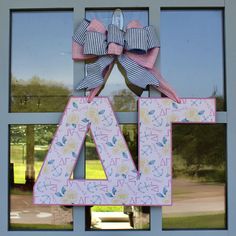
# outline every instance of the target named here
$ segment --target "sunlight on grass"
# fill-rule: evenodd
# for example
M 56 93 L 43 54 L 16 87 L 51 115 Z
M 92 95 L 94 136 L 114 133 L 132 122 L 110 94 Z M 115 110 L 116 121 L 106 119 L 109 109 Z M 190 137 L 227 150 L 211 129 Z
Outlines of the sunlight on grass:
M 123 212 L 123 206 L 94 206 L 93 208 L 92 206 L 92 211 L 95 212 Z
M 73 230 L 73 226 L 72 224 L 62 225 L 58 225 L 42 224 L 23 224 L 14 223 L 10 224 L 10 229 L 14 231 L 15 230 Z
M 86 179 L 106 179 L 106 176 L 100 160 L 86 160 Z M 123 212 L 123 206 L 96 206 L 92 207 L 92 209 L 93 212 Z
M 14 183 L 19 184 L 24 184 L 25 182 L 25 176 L 26 164 L 22 163 L 14 163 Z M 34 169 L 35 167 L 35 176 L 37 179 L 37 177 L 42 166 L 43 162 L 35 162 Z
M 86 160 L 86 179 L 106 179 L 106 176 L 102 165 L 100 161 L 101 160 Z
M 225 214 L 221 214 L 203 215 L 199 216 L 173 217 L 163 217 L 163 229 L 206 229 L 213 228 L 220 229 L 225 228 L 226 222 L 225 218 Z M 25 183 L 25 177 L 26 163 L 22 156 L 23 156 L 23 152 L 22 145 L 11 145 L 11 162 L 14 163 L 14 183 L 21 184 Z M 107 179 L 102 165 L 100 160 L 86 160 L 86 179 Z M 38 225 L 16 224 L 11 224 L 11 230 L 22 230 L 26 229 L 31 230 L 39 229 L 50 230 L 61 229 L 68 230 L 72 229 L 72 225 L 61 226 L 49 225 Z M 93 206 L 91 210 L 94 212 L 123 212 L 123 206 Z M 185 189 L 174 189 L 173 194 L 175 197 L 184 198 L 182 196 L 192 192 Z M 35 173 L 36 178 L 42 166 L 43 162 L 36 159 L 34 165 Z M 11 189 L 11 194 L 18 195 L 23 195 L 21 194 L 29 195 L 33 193 L 27 192 L 22 193 L 20 190 L 15 189 Z M 37 150 L 45 150 L 45 147 L 37 147 Z M 93 148 L 94 144 L 88 144 Z
M 106 176 L 100 161 L 98 160 L 89 160 L 87 161 L 86 162 L 86 179 L 106 179 Z M 24 184 L 25 182 L 25 176 L 26 164 L 24 163 L 15 162 L 14 165 L 14 182 L 17 184 Z M 34 166 L 35 170 L 35 176 L 37 177 L 42 166 L 43 162 L 36 161 Z
M 26 162 L 24 159 L 23 155 L 26 155 L 25 150 L 23 150 L 23 145 L 11 145 L 11 163 L 14 163 L 14 182 L 17 184 L 24 184 L 25 182 L 25 178 Z M 86 179 L 106 179 L 106 176 L 101 163 L 100 160 L 86 160 Z M 35 171 L 35 177 L 37 178 L 38 175 L 43 163 L 43 161 L 38 161 L 36 160 L 34 165 Z M 47 146 L 38 146 L 37 145 L 36 150 L 47 150 Z M 90 147 L 95 145 L 93 143 L 89 143 Z
M 214 215 L 206 215 L 196 216 L 176 217 L 164 217 L 163 220 L 163 229 L 208 229 L 212 228 L 214 229 L 225 228 L 225 214 L 218 214 Z

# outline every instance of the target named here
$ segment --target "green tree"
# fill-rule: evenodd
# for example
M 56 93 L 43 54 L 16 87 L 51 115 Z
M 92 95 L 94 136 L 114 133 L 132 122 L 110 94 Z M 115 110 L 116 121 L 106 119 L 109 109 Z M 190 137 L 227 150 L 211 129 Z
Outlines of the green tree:
M 27 125 L 26 128 L 26 165 L 25 176 L 26 184 L 30 189 L 34 187 L 33 186 L 35 181 L 35 177 L 34 160 L 35 160 L 34 155 L 35 150 L 34 149 L 34 125 Z
M 51 142 L 53 137 L 56 130 L 56 126 L 54 125 L 36 125 L 34 129 L 35 135 L 35 145 L 49 145 Z
M 136 100 L 135 96 L 132 92 L 127 89 L 121 89 L 123 90 L 119 90 L 119 91 L 112 94 L 113 98 L 113 106 L 116 111 L 124 112 L 131 111 L 135 111 L 136 109 L 137 103 L 136 105 Z
M 211 167 L 224 169 L 225 164 L 226 160 L 225 155 L 226 152 L 225 147 L 225 129 L 224 125 L 205 125 L 207 124 L 199 125 L 189 124 L 187 125 L 174 125 L 173 134 L 173 140 L 174 154 L 178 154 L 185 162 L 189 174 L 197 175 L 199 170 L 204 167 L 208 166 L 208 168 Z
M 18 80 L 12 75 L 11 86 L 11 112 L 41 112 L 63 111 L 66 104 L 71 93 L 69 89 L 62 84 L 53 82 L 47 81 L 38 77 L 39 76 L 33 76 L 29 81 L 22 80 Z M 11 143 L 26 143 L 26 168 L 25 173 L 26 185 L 30 188 L 32 188 L 35 180 L 35 172 L 34 168 L 35 154 L 35 145 L 48 145 L 51 141 L 53 134 L 55 131 L 55 126 L 47 125 L 49 126 L 41 125 L 25 125 L 21 126 L 17 125 L 13 125 L 11 128 Z
M 10 132 L 10 139 L 12 144 L 26 143 L 26 132 L 25 128 L 26 129 L 25 125 L 11 125 Z
M 65 106 L 68 101 L 68 97 L 70 96 L 71 92 L 69 88 L 62 84 L 42 79 L 37 76 L 33 76 L 30 80 L 24 81 L 26 80 L 17 80 L 13 75 L 11 82 L 11 112 L 52 112 L 63 111 Z

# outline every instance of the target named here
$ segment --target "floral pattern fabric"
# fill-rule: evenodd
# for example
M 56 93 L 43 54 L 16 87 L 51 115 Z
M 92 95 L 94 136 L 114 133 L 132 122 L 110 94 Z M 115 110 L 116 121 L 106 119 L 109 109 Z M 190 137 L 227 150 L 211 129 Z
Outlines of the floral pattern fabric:
M 139 120 L 138 124 L 139 130 L 139 169 L 137 170 L 134 163 L 115 116 L 108 98 L 104 97 L 97 97 L 89 104 L 86 97 L 72 97 L 69 101 L 54 137 L 37 180 L 34 187 L 34 203 L 48 205 L 131 205 L 154 206 L 171 205 L 172 158 L 171 141 L 171 126 L 172 122 L 184 123 L 215 123 L 215 99 L 182 99 L 180 104 L 173 101 L 167 98 L 139 98 L 138 104 L 139 108 Z M 85 139 L 86 134 L 90 129 L 95 143 L 97 151 L 106 174 L 107 179 L 101 180 L 69 179 L 75 166 Z

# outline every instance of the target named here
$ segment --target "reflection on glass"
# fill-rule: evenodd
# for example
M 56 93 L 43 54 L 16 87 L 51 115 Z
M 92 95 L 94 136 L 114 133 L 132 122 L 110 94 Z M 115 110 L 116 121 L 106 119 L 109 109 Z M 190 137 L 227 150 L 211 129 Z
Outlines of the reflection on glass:
M 148 25 L 148 10 L 136 10 L 138 9 L 132 10 L 122 9 L 122 10 L 124 17 L 124 27 L 126 27 L 129 22 L 133 20 L 138 20 L 144 27 Z M 102 22 L 107 27 L 112 21 L 113 10 L 87 10 L 86 13 L 86 19 L 90 20 L 95 19 L 97 19 Z
M 226 228 L 226 192 L 225 190 L 226 184 L 226 128 L 223 124 L 209 125 L 193 125 L 173 125 L 173 206 L 167 207 L 163 207 L 163 229 L 221 229 Z
M 117 230 L 124 229 L 137 229 L 146 230 L 150 228 L 150 207 L 126 206 L 95 206 L 91 207 L 86 207 L 86 230 L 100 230 L 113 229 Z M 86 138 L 86 147 L 85 151 L 86 161 L 86 179 L 102 179 L 106 178 L 105 174 L 96 151 L 94 141 L 89 133 Z M 126 124 L 128 125 L 121 125 L 121 129 L 128 146 L 131 154 L 135 162 L 137 168 L 138 164 L 138 158 L 137 135 L 137 125 Z
M 63 111 L 66 104 L 71 93 L 73 84 L 71 50 L 71 39 L 73 32 L 73 20 L 71 12 L 45 12 L 41 11 L 37 12 L 13 12 L 11 19 L 12 28 L 11 61 L 11 91 L 10 108 L 11 112 L 50 112 Z
M 108 96 L 113 106 L 114 111 L 125 112 L 133 111 L 137 111 L 137 101 L 138 97 L 135 93 L 131 91 L 127 84 L 129 85 L 126 80 L 124 70 L 116 63 L 114 66 L 112 71 L 104 87 L 100 93 L 99 96 Z M 122 10 L 124 15 L 124 27 L 126 27 L 129 22 L 133 20 L 137 20 L 137 16 L 140 23 L 144 26 L 148 25 L 148 10 Z M 86 17 L 88 20 L 97 19 L 101 21 L 107 27 L 112 22 L 112 18 L 113 10 L 87 10 L 86 13 Z M 143 91 L 142 96 L 144 97 L 148 97 L 148 91 Z M 135 92 L 139 94 L 136 87 Z
M 56 125 L 10 125 L 10 168 L 9 172 L 10 194 L 10 220 L 9 225 L 11 230 L 35 230 L 39 229 L 50 230 L 57 229 L 68 230 L 72 230 L 72 209 L 59 206 L 45 206 L 33 205 L 33 198 L 32 191 L 34 183 L 37 177 L 42 165 L 56 128 Z
M 225 110 L 224 101 L 225 97 L 224 90 L 223 41 L 223 12 L 219 10 L 162 10 L 161 15 L 161 70 L 166 79 L 176 90 L 178 95 L 182 97 L 217 97 L 217 110 Z
M 88 179 L 106 179 L 106 175 L 104 171 L 103 167 L 100 161 L 97 151 L 94 141 L 93 142 L 91 131 L 88 132 L 86 136 L 86 160 L 85 165 L 86 163 L 85 178 Z

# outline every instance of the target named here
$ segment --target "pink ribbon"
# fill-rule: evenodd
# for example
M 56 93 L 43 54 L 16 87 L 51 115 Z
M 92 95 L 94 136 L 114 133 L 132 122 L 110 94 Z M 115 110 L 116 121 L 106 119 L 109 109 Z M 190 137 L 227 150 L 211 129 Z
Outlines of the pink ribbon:
M 159 51 L 159 48 L 155 48 L 151 49 L 145 54 L 138 54 L 124 50 L 122 46 L 111 42 L 108 46 L 108 55 L 119 55 L 124 54 L 137 63 L 141 66 L 145 68 L 155 76 L 159 82 L 159 86 L 152 86 L 171 99 L 179 103 L 181 102 L 180 98 L 178 97 L 176 93 L 171 87 L 163 78 L 159 70 L 154 67 Z M 72 48 L 72 56 L 73 60 L 77 61 L 84 60 L 95 59 L 99 56 L 95 55 L 85 55 L 83 52 L 83 46 L 79 45 L 77 42 L 73 41 Z M 87 29 L 87 31 L 100 32 L 106 35 L 106 29 L 104 25 L 97 19 L 92 20 Z M 96 88 L 91 90 L 87 101 L 91 102 L 94 97 L 96 96 L 103 86 L 100 86 Z M 132 21 L 128 24 L 127 28 L 143 28 L 138 21 Z M 104 77 L 105 83 L 108 78 L 112 70 L 114 63 L 108 66 L 108 67 L 104 73 Z

